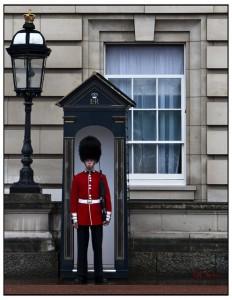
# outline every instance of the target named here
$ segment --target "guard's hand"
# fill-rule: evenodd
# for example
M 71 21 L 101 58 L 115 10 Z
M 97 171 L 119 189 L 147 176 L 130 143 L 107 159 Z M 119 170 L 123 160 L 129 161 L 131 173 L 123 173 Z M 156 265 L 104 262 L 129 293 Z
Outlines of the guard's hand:
M 105 226 L 109 225 L 111 223 L 108 221 L 104 221 L 103 224 Z
M 78 229 L 78 223 L 74 223 L 73 226 L 75 229 Z

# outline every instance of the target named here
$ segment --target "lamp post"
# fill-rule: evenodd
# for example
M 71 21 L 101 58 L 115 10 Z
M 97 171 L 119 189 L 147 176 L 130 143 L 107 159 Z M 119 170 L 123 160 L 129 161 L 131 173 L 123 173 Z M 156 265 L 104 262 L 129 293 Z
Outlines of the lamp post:
M 33 97 L 37 97 L 41 95 L 44 75 L 46 58 L 50 54 L 51 50 L 46 46 L 46 42 L 42 34 L 36 30 L 33 22 L 36 16 L 29 10 L 27 14 L 24 14 L 25 23 L 22 30 L 19 31 L 14 35 L 9 48 L 7 48 L 7 52 L 11 56 L 13 73 L 14 89 L 17 95 L 25 98 L 25 126 L 23 147 L 21 151 L 22 155 L 22 161 L 23 166 L 20 172 L 20 177 L 18 182 L 13 183 L 10 189 L 10 193 L 41 193 L 41 186 L 33 180 L 33 171 L 31 167 L 33 150 L 31 143 L 31 108 L 33 104 L 32 101 Z

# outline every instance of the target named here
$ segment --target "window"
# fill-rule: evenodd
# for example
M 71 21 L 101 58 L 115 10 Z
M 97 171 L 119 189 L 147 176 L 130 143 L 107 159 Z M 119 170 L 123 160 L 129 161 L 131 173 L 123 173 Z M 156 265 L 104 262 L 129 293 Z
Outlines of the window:
M 183 159 L 185 151 L 185 108 L 184 85 L 184 49 L 183 45 L 159 45 L 155 44 L 151 45 L 112 45 L 106 46 L 105 76 L 114 84 L 136 102 L 136 107 L 131 109 L 128 114 L 128 133 L 127 144 L 129 155 L 129 175 L 130 183 L 141 184 L 184 184 L 184 163 Z

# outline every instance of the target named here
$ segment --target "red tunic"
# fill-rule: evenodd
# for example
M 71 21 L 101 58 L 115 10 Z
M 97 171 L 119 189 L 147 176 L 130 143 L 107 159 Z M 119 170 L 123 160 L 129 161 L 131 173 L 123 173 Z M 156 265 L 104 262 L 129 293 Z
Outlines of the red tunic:
M 78 202 L 79 199 L 99 199 L 99 182 L 101 174 L 100 172 L 94 170 L 93 172 L 84 171 L 73 176 L 71 191 L 70 196 L 70 212 L 72 216 L 73 220 L 77 221 L 79 225 L 98 225 L 102 224 L 102 217 L 101 204 L 97 203 L 87 204 Z M 107 220 L 111 219 L 110 218 L 112 209 L 111 204 L 111 199 L 110 192 L 106 176 L 102 173 L 102 177 L 105 187 L 105 200 L 107 215 Z

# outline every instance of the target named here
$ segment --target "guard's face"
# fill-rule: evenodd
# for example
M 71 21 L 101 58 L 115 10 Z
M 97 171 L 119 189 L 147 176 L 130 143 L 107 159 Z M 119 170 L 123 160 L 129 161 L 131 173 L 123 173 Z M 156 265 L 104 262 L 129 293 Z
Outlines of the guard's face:
M 93 168 L 95 164 L 95 160 L 91 159 L 87 159 L 87 161 L 86 159 L 84 163 L 86 168 L 88 169 L 92 169 Z

